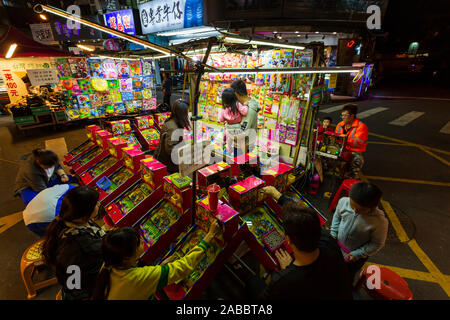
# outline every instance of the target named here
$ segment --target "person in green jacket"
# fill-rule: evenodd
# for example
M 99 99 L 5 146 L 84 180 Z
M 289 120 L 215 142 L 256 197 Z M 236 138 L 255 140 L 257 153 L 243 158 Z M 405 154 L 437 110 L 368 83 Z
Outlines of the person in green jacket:
M 242 80 L 236 80 L 231 84 L 231 88 L 235 89 L 236 96 L 241 104 L 248 106 L 248 110 L 247 114 L 243 119 L 241 123 L 241 127 L 244 132 L 249 138 L 249 152 L 252 151 L 256 143 L 257 133 L 258 117 L 258 113 L 261 109 L 259 104 L 256 100 L 252 98 L 247 95 L 247 90 L 245 82 Z
M 200 243 L 193 248 L 181 259 L 171 262 L 169 258 L 160 265 L 152 266 L 136 267 L 137 262 L 144 251 L 144 246 L 137 231 L 132 228 L 124 228 L 111 231 L 105 236 L 103 240 L 102 249 L 104 264 L 97 279 L 96 287 L 93 296 L 93 300 L 146 300 L 152 298 L 155 292 L 169 285 L 187 278 L 189 274 L 193 272 L 195 268 L 201 261 L 209 247 L 211 242 L 221 229 L 216 219 L 211 225 L 209 231 Z

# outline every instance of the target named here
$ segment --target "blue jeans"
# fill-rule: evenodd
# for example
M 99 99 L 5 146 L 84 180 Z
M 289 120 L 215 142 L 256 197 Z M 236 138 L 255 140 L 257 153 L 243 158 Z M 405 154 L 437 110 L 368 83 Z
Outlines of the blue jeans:
M 45 234 L 46 229 L 50 222 L 46 222 L 44 223 L 34 223 L 27 225 L 27 228 L 37 235 L 42 238 Z
M 23 202 L 25 206 L 39 193 L 35 191 L 32 188 L 28 187 L 20 192 L 20 195 Z M 60 177 L 58 175 L 57 177 L 50 180 L 47 187 L 52 187 L 58 184 L 63 184 Z M 69 181 L 64 183 L 76 183 L 78 182 L 76 178 L 70 175 L 68 175 Z

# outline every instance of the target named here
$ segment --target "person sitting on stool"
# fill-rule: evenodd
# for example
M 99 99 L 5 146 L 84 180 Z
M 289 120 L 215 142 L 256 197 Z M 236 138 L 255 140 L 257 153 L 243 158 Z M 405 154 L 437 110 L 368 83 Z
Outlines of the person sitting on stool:
M 34 149 L 31 154 L 28 154 L 22 157 L 19 165 L 19 169 L 15 183 L 15 195 L 20 195 L 24 204 L 27 205 L 40 191 L 57 184 L 73 182 L 78 182 L 74 177 L 67 175 L 59 162 L 58 157 L 54 151 L 43 149 Z
M 364 162 L 363 154 L 366 150 L 369 131 L 367 126 L 360 120 L 356 117 L 357 111 L 357 106 L 354 104 L 348 104 L 343 107 L 341 115 L 343 121 L 339 122 L 335 131 L 338 134 L 347 136 L 345 146 L 341 156 L 342 159 L 350 163 L 350 173 L 349 178 L 360 179 L 360 172 L 363 166 Z
M 67 184 L 60 184 L 43 190 L 36 195 L 28 204 L 23 212 L 23 217 L 26 227 L 40 237 L 44 236 L 47 227 L 60 212 L 62 200 L 66 193 L 71 189 L 75 188 L 75 185 Z

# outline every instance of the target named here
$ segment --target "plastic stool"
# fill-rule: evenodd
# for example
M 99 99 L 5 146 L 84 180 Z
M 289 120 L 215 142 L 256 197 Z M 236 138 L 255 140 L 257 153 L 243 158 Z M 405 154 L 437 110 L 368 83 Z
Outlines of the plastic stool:
M 349 192 L 351 188 L 355 183 L 360 182 L 360 180 L 354 179 L 345 179 L 340 186 L 333 199 L 330 206 L 329 205 L 329 210 L 332 214 L 336 208 L 337 204 L 341 197 L 346 196 L 348 196 Z M 345 195 L 341 195 L 343 190 L 344 192 L 345 190 Z
M 33 283 L 32 278 L 34 272 L 36 267 L 40 266 L 45 265 L 44 258 L 42 254 L 43 244 L 43 240 L 41 240 L 28 247 L 22 256 L 20 265 L 21 275 L 25 285 L 28 295 L 28 299 L 32 299 L 37 295 L 36 291 L 40 289 L 57 283 L 56 276 L 50 279 L 35 283 Z
M 362 271 L 359 279 L 355 287 L 356 291 L 363 287 L 367 291 L 372 298 L 379 300 L 412 300 L 413 295 L 406 281 L 395 272 L 387 268 L 383 267 L 379 267 L 381 279 L 380 280 L 380 287 L 378 290 L 377 288 L 371 289 L 367 288 L 367 280 L 370 275 L 367 271 L 370 266 L 368 266 Z

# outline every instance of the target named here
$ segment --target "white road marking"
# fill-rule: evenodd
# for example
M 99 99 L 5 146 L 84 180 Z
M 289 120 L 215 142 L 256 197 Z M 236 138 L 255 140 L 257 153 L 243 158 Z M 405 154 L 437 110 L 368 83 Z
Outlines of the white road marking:
M 363 112 L 357 114 L 357 118 L 359 119 L 363 119 L 371 116 L 375 114 L 389 109 L 385 107 L 376 107 Z
M 404 126 L 406 125 L 425 114 L 425 112 L 412 111 L 408 113 L 407 113 L 396 119 L 390 122 L 390 124 L 400 126 Z
M 450 134 L 450 120 L 440 131 L 441 133 Z
M 331 113 L 342 109 L 345 104 L 341 104 L 343 105 L 339 105 L 328 108 L 323 110 L 319 110 L 319 112 L 326 113 Z

